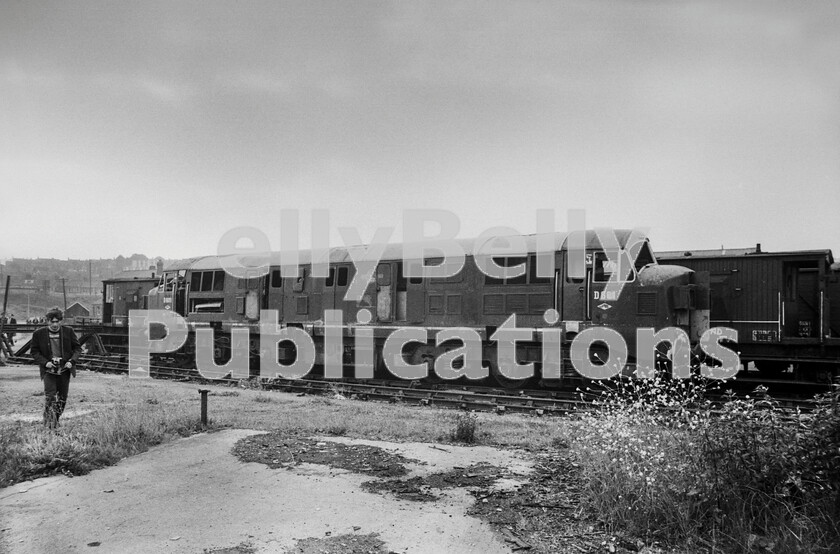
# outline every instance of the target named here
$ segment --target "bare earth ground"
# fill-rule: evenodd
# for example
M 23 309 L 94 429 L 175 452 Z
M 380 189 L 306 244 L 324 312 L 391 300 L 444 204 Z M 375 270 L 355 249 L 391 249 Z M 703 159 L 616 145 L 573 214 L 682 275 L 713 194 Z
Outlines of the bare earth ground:
M 637 548 L 608 538 L 578 511 L 574 463 L 558 449 L 528 454 L 520 450 L 423 442 L 392 442 L 323 435 L 290 418 L 304 407 L 337 414 L 323 430 L 336 428 L 353 410 L 380 409 L 373 404 L 348 401 L 333 403 L 315 398 L 247 390 L 213 389 L 210 413 L 259 430 L 232 428 L 176 440 L 80 477 L 57 475 L 0 488 L 0 551 L 13 553 L 98 551 L 105 552 L 182 552 L 409 553 L 500 553 L 520 550 L 534 552 L 620 552 Z M 145 380 L 139 384 L 123 378 L 82 372 L 72 383 L 65 427 L 88 412 L 125 401 L 119 391 L 131 387 L 132 398 L 151 393 L 164 402 L 197 402 L 196 384 Z M 0 425 L 39 420 L 43 397 L 37 371 L 30 367 L 0 368 Z M 381 420 L 402 410 L 418 410 L 408 415 L 420 427 L 436 415 L 428 409 L 381 405 Z M 381 423 L 373 422 L 367 436 L 375 436 Z

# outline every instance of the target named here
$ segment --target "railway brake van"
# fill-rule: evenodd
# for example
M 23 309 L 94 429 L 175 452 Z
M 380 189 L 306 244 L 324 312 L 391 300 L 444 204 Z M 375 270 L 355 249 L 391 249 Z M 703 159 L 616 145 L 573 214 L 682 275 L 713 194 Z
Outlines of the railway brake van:
M 548 276 L 537 275 L 537 236 L 531 235 L 515 237 L 527 246 L 523 256 L 493 256 L 497 266 L 525 269 L 520 276 L 504 278 L 489 277 L 476 266 L 474 241 L 457 240 L 466 256 L 463 268 L 451 277 L 430 278 L 412 277 L 405 264 L 439 265 L 443 258 L 405 259 L 405 245 L 388 244 L 381 258 L 368 260 L 377 264 L 357 301 L 345 298 L 358 271 L 348 247 L 331 248 L 327 253 L 328 275 L 314 278 L 312 251 L 299 251 L 297 269 L 281 268 L 281 254 L 272 254 L 262 274 L 242 279 L 222 269 L 232 263 L 247 265 L 248 256 L 222 258 L 211 256 L 184 260 L 165 269 L 157 286 L 149 292 L 148 308 L 170 310 L 184 317 L 191 331 L 205 326 L 214 329 L 214 351 L 220 364 L 230 357 L 230 332 L 237 328 L 248 328 L 252 375 L 258 372 L 261 349 L 259 329 L 260 310 L 276 310 L 279 327 L 300 327 L 310 335 L 316 347 L 315 371 L 324 364 L 325 310 L 342 310 L 342 361 L 350 377 L 356 356 L 353 338 L 361 328 L 372 329 L 376 376 L 388 376 L 382 356 L 384 343 L 393 332 L 409 326 L 425 329 L 425 339 L 407 342 L 400 353 L 407 364 L 427 365 L 433 377 L 434 362 L 441 354 L 464 345 L 457 341 L 436 341 L 439 331 L 449 329 L 471 329 L 481 340 L 482 366 L 489 368 L 489 382 L 509 389 L 535 383 L 541 376 L 544 329 L 557 329 L 562 339 L 563 370 L 559 385 L 570 384 L 580 376 L 569 362 L 569 344 L 578 334 L 591 327 L 607 327 L 621 335 L 628 348 L 626 362 L 634 362 L 637 328 L 680 327 L 696 342 L 709 327 L 708 284 L 703 275 L 681 266 L 659 266 L 646 238 L 630 245 L 631 231 L 612 231 L 620 255 L 606 251 L 595 231 L 585 231 L 585 268 L 574 277 L 565 234 L 551 235 L 554 273 Z M 531 332 L 516 343 L 516 361 L 521 364 L 535 363 L 534 379 L 510 379 L 499 371 L 494 333 L 515 313 L 517 327 Z M 290 341 L 279 342 L 277 349 L 278 361 L 286 366 L 294 361 L 297 352 Z M 603 362 L 610 353 L 597 351 L 604 344 L 594 343 L 590 349 L 591 363 Z M 180 354 L 195 355 L 194 332 Z M 620 294 L 610 293 L 608 282 L 618 280 L 624 286 Z M 362 254 L 353 251 L 357 263 Z
M 659 260 L 669 264 L 676 264 L 698 271 L 709 271 L 711 294 L 711 325 L 734 327 L 739 333 L 738 349 L 745 369 L 750 361 L 767 377 L 782 377 L 805 381 L 828 382 L 840 376 L 840 288 L 839 275 L 830 250 L 815 250 L 784 252 L 763 252 L 758 245 L 754 248 L 739 249 L 663 252 L 656 254 Z
M 102 297 L 102 323 L 118 326 L 127 326 L 127 315 L 130 310 L 148 309 L 148 292 L 158 285 L 159 279 L 154 270 L 143 271 L 135 270 L 121 272 L 112 278 L 103 280 Z

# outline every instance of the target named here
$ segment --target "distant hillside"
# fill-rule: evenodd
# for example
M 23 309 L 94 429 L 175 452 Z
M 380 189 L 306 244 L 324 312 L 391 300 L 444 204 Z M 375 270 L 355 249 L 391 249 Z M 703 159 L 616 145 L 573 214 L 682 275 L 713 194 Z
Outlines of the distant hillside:
M 57 306 L 63 309 L 65 293 L 68 307 L 76 301 L 90 309 L 92 315 L 98 314 L 101 307 L 102 280 L 112 278 L 124 270 L 145 270 L 172 262 L 159 257 L 150 258 L 141 254 L 134 254 L 128 257 L 121 256 L 111 259 L 76 260 L 72 259 L 63 260 L 50 258 L 13 258 L 0 265 L 0 308 L 5 299 L 7 313 L 14 313 L 18 321 L 24 320 L 29 316 L 42 316 L 49 308 Z M 10 285 L 8 299 L 3 298 L 7 275 Z
M 64 298 L 62 294 L 46 294 L 41 291 L 30 292 L 18 290 L 10 290 L 6 310 L 6 314 L 14 314 L 18 322 L 23 322 L 27 317 L 44 315 L 51 307 L 57 307 L 64 309 Z M 71 306 L 74 302 L 78 302 L 90 310 L 92 315 L 101 309 L 101 295 L 67 294 L 67 306 Z M 0 289 L 0 302 L 2 302 L 2 289 Z

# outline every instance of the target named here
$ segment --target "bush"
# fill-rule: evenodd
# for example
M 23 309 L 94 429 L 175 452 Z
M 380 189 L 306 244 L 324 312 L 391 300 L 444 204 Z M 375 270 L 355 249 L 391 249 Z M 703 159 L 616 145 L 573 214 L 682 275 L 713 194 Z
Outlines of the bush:
M 476 440 L 477 416 L 474 412 L 469 412 L 456 415 L 455 426 L 450 436 L 451 439 L 456 442 L 462 442 L 468 444 L 473 444 Z
M 819 398 L 814 412 L 809 415 L 786 413 L 760 389 L 756 398 L 740 400 L 730 397 L 718 411 L 702 398 L 706 385 L 700 381 L 669 381 L 658 379 L 631 383 L 614 382 L 596 403 L 602 409 L 582 417 L 573 447 L 581 458 L 588 485 L 587 505 L 611 528 L 683 546 L 712 545 L 732 551 L 829 552 L 838 547 L 840 506 L 840 417 L 837 391 Z M 698 409 L 688 411 L 684 406 L 690 403 Z

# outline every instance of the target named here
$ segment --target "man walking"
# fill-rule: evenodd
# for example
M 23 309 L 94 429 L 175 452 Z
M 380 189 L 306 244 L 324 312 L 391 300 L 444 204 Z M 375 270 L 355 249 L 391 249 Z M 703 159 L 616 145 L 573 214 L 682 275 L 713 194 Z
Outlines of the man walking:
M 5 353 L 7 358 L 12 356 L 12 343 L 9 337 L 9 334 L 4 330 L 0 335 L 0 353 Z M 1 327 L 9 322 L 9 319 L 4 311 L 0 316 L 0 323 L 2 323 Z
M 48 326 L 37 329 L 32 335 L 31 352 L 35 362 L 39 364 L 41 378 L 44 382 L 45 401 L 44 424 L 49 428 L 53 429 L 59 426 L 59 420 L 66 404 L 69 388 L 70 377 L 76 375 L 75 364 L 81 353 L 81 346 L 72 328 L 62 325 L 63 312 L 57 307 L 50 310 L 46 315 Z
M 13 346 L 15 345 L 15 340 L 16 332 L 12 331 L 10 331 L 8 335 L 10 339 L 12 347 Z M 16 325 L 17 323 L 16 319 L 14 315 L 15 314 L 10 314 L 9 318 L 7 323 L 11 325 Z

